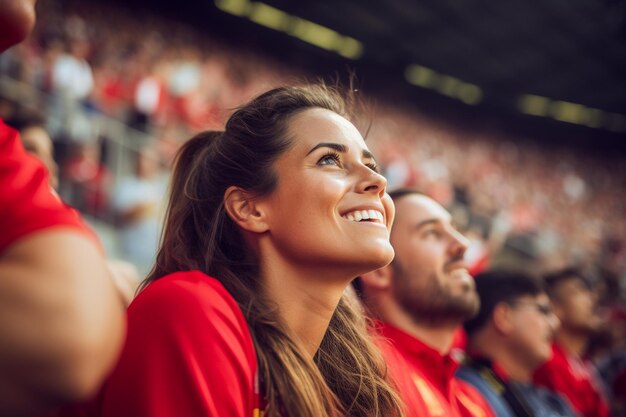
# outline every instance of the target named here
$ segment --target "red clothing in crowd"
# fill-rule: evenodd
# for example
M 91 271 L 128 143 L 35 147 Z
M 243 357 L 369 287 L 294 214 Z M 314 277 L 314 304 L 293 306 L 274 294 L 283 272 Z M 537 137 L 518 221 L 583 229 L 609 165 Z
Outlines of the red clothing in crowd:
M 390 377 L 397 387 L 400 396 L 406 407 L 406 417 L 494 417 L 494 413 L 486 401 L 476 389 L 467 383 L 458 379 L 454 376 L 459 364 L 450 354 L 442 356 L 439 352 L 410 335 L 396 328 L 381 322 L 378 328 L 382 337 L 378 342 L 386 361 Z
M 568 354 L 562 347 L 555 343 L 552 348 L 553 354 L 552 358 L 538 369 L 533 377 L 535 383 L 560 393 L 569 400 L 573 408 L 585 417 L 610 417 L 610 409 L 599 384 L 599 379 L 593 367 L 580 359 Z
M 155 281 L 136 297 L 128 309 L 128 335 L 121 357 L 114 371 L 105 384 L 98 398 L 88 408 L 97 408 L 95 412 L 86 409 L 72 415 L 97 415 L 101 417 L 145 417 L 202 416 L 257 417 L 263 414 L 259 410 L 260 400 L 255 382 L 257 367 L 256 353 L 244 316 L 233 298 L 217 280 L 197 271 L 173 273 Z M 61 415 L 71 415 L 67 411 Z
M 81 220 L 77 212 L 62 202 L 58 196 L 50 187 L 48 173 L 43 164 L 24 150 L 17 131 L 9 127 L 0 118 L 0 252 L 13 242 L 33 232 L 52 227 L 67 227 L 83 232 L 92 237 L 91 231 Z

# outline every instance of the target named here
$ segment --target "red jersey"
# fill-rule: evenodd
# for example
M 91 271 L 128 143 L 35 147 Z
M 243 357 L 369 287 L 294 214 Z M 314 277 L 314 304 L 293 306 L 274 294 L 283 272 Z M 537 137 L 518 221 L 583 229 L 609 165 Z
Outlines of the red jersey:
M 89 236 L 93 237 L 90 231 L 81 220 L 77 212 L 62 202 L 56 193 L 51 189 L 47 170 L 40 161 L 26 152 L 23 147 L 17 131 L 9 127 L 0 118 L 0 252 L 16 240 L 30 233 L 43 229 L 56 226 L 69 227 L 84 232 Z
M 379 330 L 382 337 L 376 342 L 381 349 L 386 360 L 389 374 L 398 391 L 401 398 L 405 404 L 406 417 L 495 417 L 494 413 L 482 395 L 472 386 L 454 376 L 459 364 L 450 354 L 444 355 L 410 335 L 396 328 L 384 323 L 380 323 Z
M 120 360 L 95 401 L 86 407 L 63 411 L 61 415 L 113 417 L 171 417 L 175 416 L 238 417 L 258 417 L 262 415 L 256 380 L 257 362 L 253 342 L 242 312 L 233 298 L 217 280 L 197 271 L 173 273 L 155 281 L 137 296 L 128 309 L 128 335 Z
M 580 359 L 568 354 L 562 347 L 554 343 L 552 349 L 553 353 L 552 358 L 540 367 L 535 373 L 534 382 L 539 385 L 547 387 L 556 392 L 560 393 L 569 400 L 573 408 L 585 417 L 610 417 L 610 409 L 599 384 L 599 380 L 593 367 Z

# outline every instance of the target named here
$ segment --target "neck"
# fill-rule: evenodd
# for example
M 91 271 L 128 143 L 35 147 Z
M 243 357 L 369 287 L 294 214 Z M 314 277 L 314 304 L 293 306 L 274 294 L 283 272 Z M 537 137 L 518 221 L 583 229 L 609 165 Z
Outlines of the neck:
M 323 271 L 313 268 L 309 269 L 277 261 L 261 264 L 261 274 L 264 295 L 277 305 L 281 320 L 286 326 L 294 340 L 312 360 L 319 347 L 345 289 L 351 280 L 353 276 L 331 276 L 332 271 Z
M 513 352 L 507 352 L 507 354 L 498 355 L 498 358 L 492 358 L 506 373 L 511 380 L 520 382 L 529 383 L 532 381 L 532 371 L 522 363 L 522 361 L 514 354 L 509 354 Z
M 400 329 L 418 339 L 424 343 L 438 351 L 442 355 L 448 354 L 451 348 L 455 332 L 461 323 L 434 323 L 432 324 L 415 320 L 412 316 L 395 303 L 391 302 L 383 302 L 380 306 L 379 313 L 382 320 Z
M 489 331 L 489 329 L 484 329 L 470 338 L 468 349 L 469 354 L 476 354 L 484 357 L 490 360 L 503 370 L 511 380 L 521 382 L 531 382 L 532 378 L 533 367 L 527 366 L 516 350 L 508 347 L 505 340 L 503 340 L 494 332 Z
M 558 344 L 562 347 L 570 354 L 580 359 L 585 353 L 588 343 L 588 335 L 581 332 L 574 332 L 564 328 L 562 328 L 557 331 L 555 338 Z

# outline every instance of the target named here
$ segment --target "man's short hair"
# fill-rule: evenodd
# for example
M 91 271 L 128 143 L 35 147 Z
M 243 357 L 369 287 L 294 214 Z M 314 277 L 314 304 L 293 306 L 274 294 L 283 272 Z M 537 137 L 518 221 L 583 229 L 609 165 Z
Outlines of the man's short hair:
M 588 289 L 592 289 L 590 283 L 586 276 L 576 267 L 568 267 L 546 274 L 543 279 L 546 292 L 551 299 L 555 299 L 556 295 L 557 289 L 564 282 L 575 279 L 581 281 Z
M 510 270 L 496 270 L 486 272 L 476 275 L 475 279 L 476 285 L 476 290 L 480 298 L 480 309 L 477 315 L 472 319 L 464 323 L 464 327 L 469 336 L 475 333 L 482 328 L 490 319 L 496 306 L 500 303 L 507 303 L 524 296 L 536 296 L 545 292 L 540 280 L 522 271 Z
M 425 195 L 424 193 L 417 189 L 411 188 L 399 188 L 388 192 L 389 195 L 395 203 L 397 200 L 405 196 L 410 195 Z

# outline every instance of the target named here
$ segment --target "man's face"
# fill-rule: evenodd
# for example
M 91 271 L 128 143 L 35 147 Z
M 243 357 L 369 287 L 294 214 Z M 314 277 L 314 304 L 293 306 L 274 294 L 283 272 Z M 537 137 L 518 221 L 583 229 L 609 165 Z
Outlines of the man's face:
M 589 333 L 594 331 L 600 326 L 600 319 L 595 310 L 596 306 L 593 294 L 584 282 L 576 276 L 572 276 L 571 279 L 564 280 L 557 284 L 552 302 L 555 313 L 561 322 L 562 328 L 578 332 Z
M 555 330 L 559 324 L 558 318 L 552 312 L 549 299 L 545 293 L 534 296 L 530 295 L 522 296 L 507 304 L 511 332 L 507 335 L 510 348 L 518 357 L 528 370 L 533 371 L 551 357 L 552 352 L 551 348 Z
M 467 247 L 467 240 L 452 226 L 450 214 L 440 205 L 428 197 L 411 193 L 396 200 L 396 216 L 391 235 L 391 242 L 396 254 L 393 264 L 393 291 L 395 299 L 412 317 L 415 321 L 431 324 L 448 324 L 457 325 L 472 317 L 478 312 L 479 300 L 473 279 L 469 274 L 463 258 Z
M 36 0 L 0 0 L 0 52 L 1 52 L 22 41 L 31 31 L 35 21 L 35 6 Z

